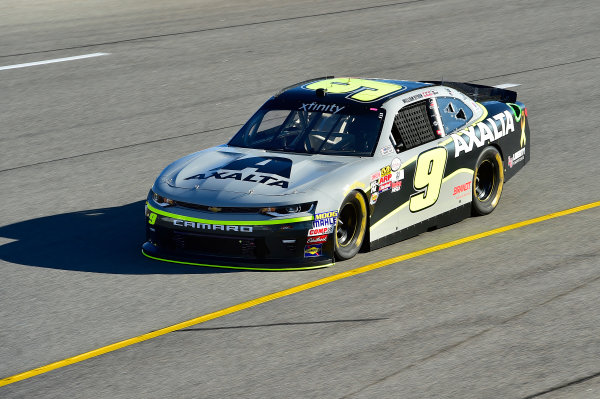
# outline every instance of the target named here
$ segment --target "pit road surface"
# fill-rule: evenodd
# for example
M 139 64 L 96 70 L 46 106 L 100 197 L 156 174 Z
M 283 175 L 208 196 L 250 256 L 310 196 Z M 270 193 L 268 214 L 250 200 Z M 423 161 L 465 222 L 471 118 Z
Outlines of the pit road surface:
M 595 1 L 369 1 L 181 1 L 75 2 L 63 0 L 26 2 L 10 1 L 0 4 L 0 67 L 99 53 L 108 55 L 40 65 L 0 70 L 0 378 L 4 378 L 291 287 L 400 255 L 524 220 L 600 200 L 597 127 L 600 104 L 600 4 Z M 1 387 L 0 397 L 188 398 L 356 398 L 491 397 L 596 398 L 600 396 L 600 208 L 594 208 L 419 257 L 317 287 Z M 486 84 L 519 83 L 519 99 L 528 105 L 532 149 L 531 162 L 506 186 L 499 206 L 489 217 L 473 218 L 320 270 L 288 273 L 239 272 L 164 264 L 143 258 L 143 200 L 156 175 L 170 162 L 190 152 L 223 143 L 275 91 L 294 82 L 329 74 L 421 80 L 442 79 Z

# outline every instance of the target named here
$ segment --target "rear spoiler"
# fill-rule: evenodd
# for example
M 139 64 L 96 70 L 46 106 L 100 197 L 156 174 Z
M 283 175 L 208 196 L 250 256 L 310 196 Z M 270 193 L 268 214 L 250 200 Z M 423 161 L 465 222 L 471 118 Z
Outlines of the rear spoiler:
M 479 102 L 490 101 L 497 101 L 505 103 L 514 103 L 517 98 L 517 93 L 514 91 L 496 87 L 475 84 L 473 83 L 454 82 L 444 81 L 424 81 L 424 83 L 428 83 L 445 86 L 455 89 L 462 92 L 475 101 Z

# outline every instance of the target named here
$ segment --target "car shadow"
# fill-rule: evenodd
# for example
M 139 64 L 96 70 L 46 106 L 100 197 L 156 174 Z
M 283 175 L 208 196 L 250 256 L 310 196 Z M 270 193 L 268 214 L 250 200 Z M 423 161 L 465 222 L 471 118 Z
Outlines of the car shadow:
M 145 237 L 144 226 L 144 200 L 121 206 L 61 214 L 38 218 L 0 227 L 0 237 L 16 240 L 0 246 L 0 259 L 15 264 L 84 272 L 119 274 L 202 274 L 239 272 L 235 270 L 183 265 L 152 260 L 142 256 L 141 247 Z

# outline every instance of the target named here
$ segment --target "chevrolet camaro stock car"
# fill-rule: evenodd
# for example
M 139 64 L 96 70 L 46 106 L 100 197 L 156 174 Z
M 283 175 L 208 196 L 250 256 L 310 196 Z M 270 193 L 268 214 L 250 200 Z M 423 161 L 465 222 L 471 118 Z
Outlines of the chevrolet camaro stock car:
M 167 166 L 154 183 L 146 202 L 146 240 L 141 251 L 146 257 L 170 262 L 227 268 L 285 270 L 310 269 L 332 265 L 337 260 L 350 259 L 361 250 L 368 251 L 459 221 L 471 215 L 484 215 L 493 211 L 500 199 L 504 184 L 529 161 L 530 135 L 525 104 L 518 102 L 514 91 L 471 83 L 325 77 L 299 83 L 282 90 L 267 101 L 234 136 L 228 143 L 188 155 Z

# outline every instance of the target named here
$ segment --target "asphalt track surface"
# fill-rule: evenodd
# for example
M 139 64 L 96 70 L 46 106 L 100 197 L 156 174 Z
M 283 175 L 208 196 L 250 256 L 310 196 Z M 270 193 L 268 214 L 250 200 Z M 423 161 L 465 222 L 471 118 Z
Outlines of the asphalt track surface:
M 600 398 L 600 207 L 595 207 L 419 256 L 288 295 L 44 373 L 6 384 L 9 377 L 271 294 L 377 262 L 547 214 L 600 201 L 598 126 L 600 103 L 600 4 L 596 1 L 468 1 L 464 0 L 350 1 L 123 1 L 84 2 L 35 0 L 0 2 L 0 380 L 0 397 L 189 398 L 493 398 Z M 261 103 L 278 89 L 298 81 L 327 74 L 394 78 L 464 80 L 485 84 L 518 83 L 519 99 L 527 104 L 532 135 L 532 161 L 506 186 L 499 206 L 490 216 L 470 219 L 323 269 L 303 272 L 244 272 L 172 265 L 146 259 L 139 254 L 143 236 L 143 200 L 155 176 L 171 161 L 190 152 L 225 142 Z M 9 69 L 1 67 L 106 52 L 98 57 Z

